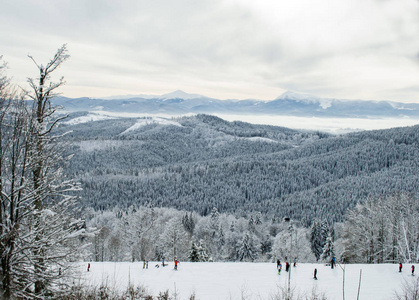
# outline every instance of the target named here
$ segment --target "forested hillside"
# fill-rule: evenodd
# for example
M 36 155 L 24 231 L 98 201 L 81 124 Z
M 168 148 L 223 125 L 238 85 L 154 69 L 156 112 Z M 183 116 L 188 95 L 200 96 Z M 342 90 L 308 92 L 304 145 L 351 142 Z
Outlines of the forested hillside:
M 393 192 L 406 191 L 417 193 L 419 189 L 419 126 L 355 133 L 339 136 L 332 136 L 317 132 L 301 132 L 281 127 L 254 125 L 241 122 L 228 122 L 213 116 L 200 115 L 175 119 L 123 119 L 99 121 L 72 125 L 71 120 L 60 129 L 73 131 L 65 137 L 71 145 L 70 152 L 76 152 L 66 172 L 78 177 L 84 189 L 81 196 L 83 205 L 99 209 L 108 209 L 116 206 L 123 208 L 133 205 L 151 204 L 156 207 L 173 207 L 177 209 L 195 211 L 205 216 L 215 207 L 221 212 L 245 215 L 250 211 L 280 217 L 288 216 L 309 225 L 315 217 L 331 222 L 342 221 L 346 210 L 371 195 L 379 196 Z

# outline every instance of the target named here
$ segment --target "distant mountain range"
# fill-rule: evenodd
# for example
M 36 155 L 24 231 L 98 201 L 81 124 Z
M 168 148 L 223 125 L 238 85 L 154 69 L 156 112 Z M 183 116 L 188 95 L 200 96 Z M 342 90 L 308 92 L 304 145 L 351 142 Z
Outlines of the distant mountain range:
M 209 114 L 222 113 L 227 114 L 280 115 L 310 117 L 369 118 L 396 117 L 402 117 L 419 118 L 419 104 L 384 101 L 348 100 L 325 98 L 290 92 L 286 92 L 274 100 L 257 100 L 253 99 L 241 100 L 220 100 L 196 94 L 189 94 L 182 91 L 177 91 L 162 95 L 141 95 L 115 96 L 102 99 L 86 98 L 74 98 L 58 97 L 54 99 L 54 104 L 63 106 L 66 111 L 74 112 L 83 111 L 99 111 L 162 114 L 173 114 L 202 113 Z

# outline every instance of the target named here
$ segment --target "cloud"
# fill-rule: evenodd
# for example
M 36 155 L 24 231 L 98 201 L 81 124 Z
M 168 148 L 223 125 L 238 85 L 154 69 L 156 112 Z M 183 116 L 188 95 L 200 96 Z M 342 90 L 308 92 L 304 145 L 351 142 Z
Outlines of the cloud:
M 107 96 L 115 94 L 163 93 L 178 89 L 220 98 L 252 98 L 273 99 L 287 89 L 332 97 L 419 101 L 419 95 L 411 89 L 419 75 L 419 66 L 411 62 L 417 59 L 419 47 L 419 2 L 412 0 L 345 0 L 341 1 L 323 0 L 316 1 L 304 0 L 285 1 L 267 0 L 204 0 L 200 1 L 182 0 L 176 1 L 162 0 L 148 1 L 140 0 L 108 1 L 89 0 L 54 1 L 16 0 L 4 3 L 0 12 L 0 26 L 11 29 L 0 36 L 1 51 L 11 68 L 9 72 L 17 81 L 24 82 L 27 76 L 35 76 L 33 67 L 25 55 L 29 53 L 42 62 L 47 61 L 61 44 L 68 43 L 71 58 L 60 71 L 66 78 L 67 84 L 62 90 L 67 96 Z M 400 96 L 396 92 L 403 90 Z

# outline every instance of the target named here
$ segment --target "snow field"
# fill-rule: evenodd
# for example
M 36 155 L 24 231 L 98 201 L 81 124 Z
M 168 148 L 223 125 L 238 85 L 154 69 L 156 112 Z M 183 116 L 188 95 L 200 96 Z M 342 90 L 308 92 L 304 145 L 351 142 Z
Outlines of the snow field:
M 168 266 L 161 268 L 161 262 L 149 262 L 148 269 L 143 269 L 143 262 L 132 263 L 124 262 L 91 262 L 91 270 L 87 272 L 87 262 L 80 265 L 86 284 L 97 286 L 103 284 L 122 290 L 126 288 L 130 282 L 135 286 L 144 286 L 153 296 L 168 290 L 172 296 L 176 291 L 177 299 L 189 299 L 190 295 L 195 294 L 198 300 L 275 299 L 274 295 L 279 295 L 281 289 L 286 291 L 288 284 L 288 274 L 283 266 L 280 276 L 276 270 L 276 263 L 201 263 L 181 262 L 178 271 L 173 270 L 174 263 L 170 261 Z M 398 273 L 398 264 L 365 265 L 359 264 L 345 265 L 345 299 L 357 299 L 360 270 L 362 269 L 362 276 L 359 299 L 394 299 L 395 292 L 402 293 L 402 288 L 405 283 L 413 280 L 417 280 L 417 276 L 411 276 L 411 265 L 406 264 L 402 273 Z M 291 266 L 291 288 L 295 295 L 311 295 L 313 290 L 320 294 L 324 294 L 330 300 L 343 298 L 342 289 L 343 270 L 338 266 L 334 269 L 322 264 L 297 264 L 297 268 Z M 318 280 L 313 279 L 314 268 L 318 269 L 317 276 Z M 160 267 L 156 268 L 157 263 Z

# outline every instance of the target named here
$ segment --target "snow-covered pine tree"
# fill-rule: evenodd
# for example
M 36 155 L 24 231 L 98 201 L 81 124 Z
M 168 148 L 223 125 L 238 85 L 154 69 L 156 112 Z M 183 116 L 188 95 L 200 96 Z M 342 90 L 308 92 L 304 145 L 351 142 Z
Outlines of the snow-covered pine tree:
M 192 215 L 192 212 L 188 213 L 190 214 L 186 213 L 182 218 L 182 223 L 186 231 L 191 235 L 193 235 L 194 230 L 195 226 L 195 221 Z
M 198 248 L 194 241 L 192 241 L 191 246 L 190 252 L 188 257 L 191 262 L 199 262 L 200 260 L 199 254 L 198 252 Z
M 198 249 L 199 261 L 205 262 L 210 260 L 210 258 L 207 252 L 207 249 L 205 245 L 203 240 L 200 240 L 198 245 Z
M 335 257 L 334 244 L 332 234 L 329 234 L 326 240 L 325 244 L 323 248 L 323 252 L 320 258 L 322 261 L 329 262 L 331 261 L 332 257 Z
M 270 235 L 265 235 L 262 239 L 260 245 L 260 250 L 262 255 L 270 255 L 270 253 L 272 249 L 272 239 Z
M 243 237 L 241 241 L 239 242 L 238 253 L 238 260 L 243 261 L 254 261 L 258 256 L 258 250 L 251 235 L 247 232 L 246 232 Z
M 321 255 L 323 252 L 323 248 L 326 241 L 327 235 L 328 237 L 328 226 L 326 221 L 321 221 L 317 219 L 315 221 L 314 219 L 311 229 L 311 247 L 314 254 L 317 260 L 319 260 Z
M 209 227 L 210 235 L 211 237 L 215 237 L 218 233 L 220 224 L 219 223 L 220 214 L 219 213 L 217 208 L 215 207 L 214 207 L 211 212 L 210 219 Z

